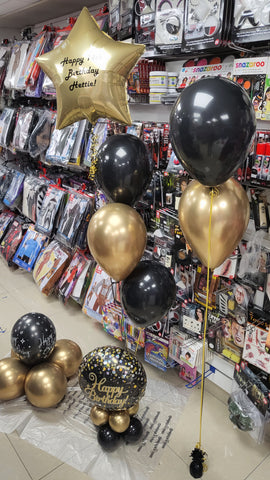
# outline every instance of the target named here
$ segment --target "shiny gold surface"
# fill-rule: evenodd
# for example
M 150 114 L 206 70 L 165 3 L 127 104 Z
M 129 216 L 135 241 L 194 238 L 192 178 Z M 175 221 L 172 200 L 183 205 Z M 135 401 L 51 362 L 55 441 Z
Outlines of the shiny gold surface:
M 125 431 L 129 427 L 130 421 L 130 417 L 127 411 L 118 411 L 120 412 L 116 412 L 109 415 L 109 424 L 112 429 L 113 430 L 118 433 L 121 433 Z
M 56 364 L 63 369 L 64 374 L 66 377 L 70 377 L 76 373 L 78 369 L 83 357 L 81 349 L 78 344 L 71 340 L 65 339 L 59 339 L 55 344 L 53 351 L 47 360 L 49 362 Z
M 92 407 L 90 413 L 90 417 L 94 425 L 99 426 L 103 425 L 107 423 L 108 423 L 109 417 L 109 413 L 105 410 L 96 405 Z
M 139 403 L 137 403 L 135 404 L 127 410 L 130 416 L 136 415 L 137 411 L 138 413 L 139 407 Z
M 244 189 L 235 179 L 231 178 L 228 181 L 214 188 L 214 192 L 212 212 L 210 254 L 210 268 L 213 269 L 222 264 L 225 259 L 229 256 L 238 244 L 242 237 L 248 225 L 250 208 L 248 198 Z M 207 266 L 210 205 L 211 198 L 210 195 L 211 188 L 203 185 L 194 179 L 188 186 L 183 193 L 180 201 L 178 214 L 180 225 L 184 234 L 185 238 L 204 265 Z
M 26 378 L 25 385 L 25 392 L 28 400 L 36 407 L 46 408 L 56 406 L 63 398 L 66 392 L 67 386 L 67 381 L 62 369 L 57 365 L 45 362 L 31 368 Z
M 56 128 L 61 129 L 68 125 L 86 117 L 93 125 L 99 117 L 112 119 L 121 123 L 128 124 L 132 123 L 127 102 L 126 81 L 130 72 L 136 64 L 145 49 L 145 45 L 132 44 L 116 41 L 100 30 L 95 20 L 90 14 L 86 6 L 81 12 L 67 39 L 63 41 L 60 46 L 36 59 L 37 62 L 52 81 L 56 89 L 57 105 L 57 121 Z
M 24 394 L 24 389 L 25 379 L 29 368 L 18 359 L 9 357 L 4 359 L 0 360 L 0 400 L 6 401 L 14 399 Z
M 132 271 L 142 257 L 146 244 L 147 233 L 145 225 L 140 215 L 131 207 L 127 205 L 119 203 L 112 203 L 100 208 L 91 218 L 88 229 L 87 236 L 89 248 L 93 256 L 98 263 L 116 282 L 125 279 Z

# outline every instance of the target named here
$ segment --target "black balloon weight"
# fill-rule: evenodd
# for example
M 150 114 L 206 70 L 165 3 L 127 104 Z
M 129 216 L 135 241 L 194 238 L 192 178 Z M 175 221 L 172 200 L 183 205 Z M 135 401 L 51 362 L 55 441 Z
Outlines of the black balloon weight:
M 108 424 L 99 427 L 97 437 L 99 445 L 105 450 L 108 451 L 114 451 L 118 446 L 121 440 L 121 435 L 116 432 L 112 430 Z
M 193 478 L 201 478 L 203 474 L 203 465 L 201 461 L 199 460 L 193 460 L 190 465 L 190 473 Z
M 139 441 L 143 433 L 143 427 L 141 422 L 138 418 L 134 417 L 133 416 L 130 420 L 130 424 L 128 428 L 122 435 L 126 443 L 135 443 Z
M 27 313 L 18 319 L 13 326 L 11 333 L 11 344 L 12 348 L 19 358 L 22 361 L 28 365 L 34 365 L 47 359 L 55 346 L 56 338 L 56 331 L 53 323 L 46 315 L 39 313 Z

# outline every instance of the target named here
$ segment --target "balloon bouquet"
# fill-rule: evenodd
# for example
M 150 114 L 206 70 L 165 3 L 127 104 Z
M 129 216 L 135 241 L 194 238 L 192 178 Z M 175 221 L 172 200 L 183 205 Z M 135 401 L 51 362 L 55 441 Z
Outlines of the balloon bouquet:
M 207 287 L 209 284 L 209 270 L 221 265 L 239 243 L 247 227 L 250 211 L 248 198 L 244 189 L 232 176 L 246 158 L 251 146 L 256 129 L 255 116 L 251 101 L 243 88 L 228 79 L 217 77 L 201 79 L 185 89 L 177 100 L 171 112 L 170 123 L 171 141 L 176 155 L 185 167 L 188 173 L 194 178 L 182 194 L 178 213 L 180 225 L 187 241 L 203 265 L 207 266 Z M 200 428 L 199 441 L 191 455 L 193 459 L 190 465 L 190 473 L 195 478 L 201 478 L 205 465 L 205 453 L 201 449 L 202 410 L 204 379 L 204 351 L 203 353 L 201 391 Z M 208 299 L 207 295 L 205 316 L 204 339 L 206 334 Z
M 45 408 L 54 407 L 64 398 L 67 388 L 67 378 L 75 375 L 82 360 L 82 353 L 79 345 L 71 340 L 65 339 L 56 340 L 56 331 L 53 322 L 45 315 L 33 312 L 25 314 L 16 321 L 11 332 L 11 356 L 0 360 L 0 400 L 5 401 L 11 400 L 25 394 L 30 403 L 36 407 Z
M 137 137 L 130 135 L 116 135 L 109 138 L 101 147 L 98 153 L 96 181 L 111 203 L 99 209 L 91 218 L 87 234 L 89 248 L 95 260 L 116 282 L 123 281 L 122 303 L 130 318 L 144 326 L 152 324 L 164 317 L 172 305 L 176 291 L 174 279 L 166 267 L 156 262 L 139 262 L 145 250 L 147 235 L 146 228 L 142 218 L 133 207 L 149 185 L 152 175 L 152 165 L 144 143 Z M 99 29 L 98 25 L 85 6 L 68 36 L 59 47 L 37 58 L 37 62 L 53 82 L 56 89 L 57 107 L 57 119 L 56 128 L 61 129 L 74 122 L 86 118 L 94 125 L 99 117 L 109 118 L 124 124 L 132 124 L 127 102 L 126 79 L 145 49 L 144 45 L 115 41 Z M 80 380 L 83 391 L 95 391 L 94 387 L 84 386 L 93 377 L 104 391 L 117 392 L 107 398 L 118 398 L 118 392 L 123 389 L 128 400 L 117 407 L 117 403 L 111 402 L 104 403 L 97 401 L 91 415 L 94 424 L 100 428 L 98 438 L 101 445 L 107 449 L 115 448 L 116 444 L 114 432 L 119 433 L 119 429 L 128 435 L 129 441 L 143 432 L 138 420 L 129 420 L 136 410 L 139 397 L 144 393 L 145 373 L 134 356 L 118 349 L 116 353 L 112 347 L 101 347 L 84 358 L 80 371 Z M 108 365 L 100 372 L 97 366 L 105 357 Z M 128 383 L 141 394 L 135 397 L 130 394 Z M 135 382 L 139 371 L 141 387 Z M 117 378 L 111 377 L 110 367 L 114 371 Z M 131 367 L 127 368 L 125 361 L 128 357 Z M 111 384 L 112 379 L 117 382 L 117 386 Z M 95 401 L 91 394 L 88 399 Z M 99 410 L 106 407 L 108 412 Z M 93 367 L 93 358 L 97 360 Z

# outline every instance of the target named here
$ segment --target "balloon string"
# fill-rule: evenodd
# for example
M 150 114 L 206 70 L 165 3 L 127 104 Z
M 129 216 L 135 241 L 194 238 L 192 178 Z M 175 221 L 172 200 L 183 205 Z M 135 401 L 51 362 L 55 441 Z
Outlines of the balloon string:
M 208 307 L 209 299 L 209 288 L 210 266 L 211 240 L 211 228 L 212 214 L 213 198 L 215 195 L 215 190 L 211 188 L 210 197 L 211 195 L 210 208 L 209 222 L 208 235 L 208 243 L 207 266 L 207 286 L 206 305 L 204 323 L 203 341 L 202 362 L 201 396 L 200 405 L 200 422 L 199 437 L 199 441 L 196 447 L 201 449 L 202 425 L 203 405 L 204 391 L 205 357 L 206 332 L 207 330 Z

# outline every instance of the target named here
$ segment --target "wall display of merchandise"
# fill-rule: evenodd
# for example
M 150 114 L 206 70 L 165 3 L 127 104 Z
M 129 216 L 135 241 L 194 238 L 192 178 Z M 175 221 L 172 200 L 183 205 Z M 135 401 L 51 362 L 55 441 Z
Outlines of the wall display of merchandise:
M 49 78 L 44 75 L 34 59 L 47 50 L 59 46 L 73 28 L 74 18 L 66 28 L 58 29 L 46 28 L 31 40 L 17 42 L 0 50 L 0 89 L 5 104 L 0 117 L 0 202 L 0 255 L 11 268 L 22 268 L 30 273 L 40 291 L 46 295 L 54 294 L 68 307 L 69 302 L 77 301 L 85 314 L 99 322 L 107 333 L 125 344 L 133 352 L 143 348 L 145 361 L 164 371 L 174 367 L 189 386 L 198 379 L 198 371 L 202 363 L 203 336 L 207 286 L 206 270 L 187 243 L 180 227 L 177 213 L 180 199 L 191 178 L 173 151 L 168 123 L 138 121 L 127 127 L 102 118 L 93 126 L 86 120 L 81 120 L 60 130 L 56 129 L 55 90 Z M 115 282 L 93 258 L 87 244 L 86 235 L 90 219 L 108 200 L 89 175 L 89 169 L 95 171 L 98 150 L 108 138 L 119 133 L 136 135 L 145 145 L 153 167 L 152 181 L 135 207 L 147 226 L 147 243 L 142 261 L 154 260 L 170 270 L 176 284 L 176 299 L 170 311 L 156 323 L 145 328 L 135 326 L 121 305 L 121 282 Z M 239 367 L 248 369 L 268 399 L 270 390 L 270 357 L 266 347 L 270 324 L 267 314 L 269 306 L 269 251 L 259 234 L 269 232 L 268 192 L 260 187 L 268 187 L 270 150 L 269 131 L 258 129 L 252 150 L 242 167 L 235 172 L 235 177 L 246 186 L 251 206 L 250 228 L 251 240 L 243 239 L 230 257 L 219 267 L 213 271 L 210 280 L 205 358 L 209 365 L 214 354 Z M 119 40 L 133 36 L 151 50 L 173 54 L 218 48 L 231 39 L 230 19 L 233 14 L 231 2 L 206 0 L 202 2 L 188 1 L 154 2 L 135 2 L 135 8 L 126 2 L 110 2 L 110 10 L 100 15 L 100 24 L 105 31 L 107 19 L 110 35 Z M 165 71 L 170 67 L 161 59 L 141 59 L 131 73 L 127 83 L 127 92 L 132 103 L 172 103 L 186 87 L 203 77 L 218 76 L 231 79 L 243 87 L 251 98 L 258 120 L 268 120 L 269 61 L 267 57 L 242 57 L 238 59 L 233 55 L 215 55 L 185 60 L 180 71 Z M 229 408 L 231 420 L 241 429 L 243 424 L 232 411 L 241 401 L 240 395 L 233 395 Z M 238 16 L 239 30 L 251 24 L 251 15 L 240 21 Z M 250 396 L 239 380 L 239 386 L 257 408 L 256 395 Z M 269 401 L 263 414 L 263 426 L 270 411 Z M 258 425 L 257 419 L 246 428 L 254 432 Z M 31 107 L 31 97 L 39 105 Z M 255 439 L 262 441 L 263 434 Z

